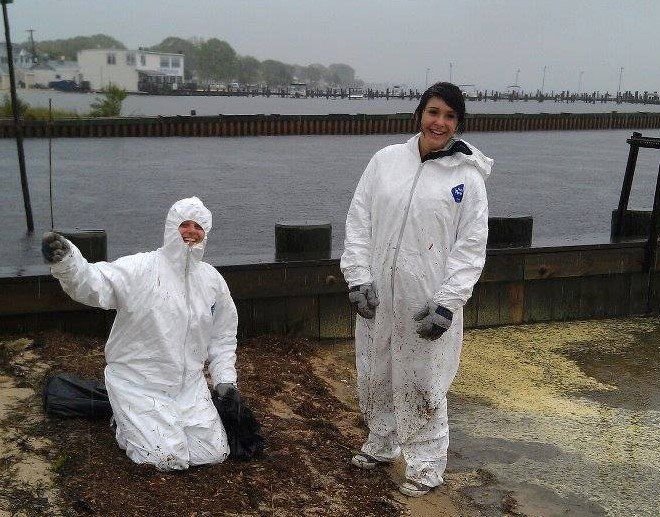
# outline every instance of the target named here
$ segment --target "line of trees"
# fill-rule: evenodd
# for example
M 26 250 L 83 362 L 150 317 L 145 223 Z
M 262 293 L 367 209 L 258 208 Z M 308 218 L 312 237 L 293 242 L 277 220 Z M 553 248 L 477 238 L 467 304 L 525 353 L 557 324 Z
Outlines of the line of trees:
M 77 61 L 77 52 L 80 50 L 99 48 L 126 49 L 123 43 L 109 36 L 102 34 L 97 34 L 90 36 L 78 36 L 66 39 L 49 40 L 41 41 L 36 44 L 36 50 L 39 55 L 44 55 L 51 59 L 59 59 L 63 57 L 67 60 Z
M 181 53 L 185 55 L 187 80 L 197 79 L 201 82 L 219 81 L 224 82 L 236 81 L 242 84 L 256 84 L 262 82 L 272 85 L 287 85 L 295 80 L 305 82 L 313 86 L 330 85 L 344 86 L 361 82 L 355 77 L 355 71 L 350 65 L 339 63 L 326 66 L 319 64 L 302 65 L 290 64 L 271 59 L 261 61 L 252 56 L 240 56 L 227 41 L 214 38 L 205 40 L 199 39 L 184 39 L 176 37 L 168 37 L 150 50 Z
M 228 42 L 216 38 L 204 39 L 197 38 L 185 39 L 177 37 L 168 37 L 148 50 L 181 53 L 185 55 L 185 80 L 206 84 L 217 82 L 229 83 L 235 81 L 243 85 L 265 83 L 274 86 L 285 86 L 296 80 L 315 87 L 356 85 L 363 83 L 355 76 L 355 71 L 349 64 L 337 63 L 326 66 L 318 63 L 306 65 L 289 64 L 271 59 L 261 61 L 254 57 L 239 55 Z M 126 48 L 121 42 L 107 35 L 98 34 L 91 36 L 82 36 L 66 39 L 43 41 L 37 44 L 38 53 L 56 59 L 63 57 L 74 61 L 79 50 L 99 48 L 111 48 L 122 49 Z

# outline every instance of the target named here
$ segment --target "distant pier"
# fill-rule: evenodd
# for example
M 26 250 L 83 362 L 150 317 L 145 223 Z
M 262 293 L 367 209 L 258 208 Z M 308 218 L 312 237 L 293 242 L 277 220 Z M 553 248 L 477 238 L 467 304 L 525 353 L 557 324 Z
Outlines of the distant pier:
M 416 132 L 411 113 L 391 114 L 267 115 L 170 116 L 166 117 L 134 117 L 79 119 L 58 119 L 53 122 L 43 121 L 23 121 L 23 135 L 28 138 L 67 138 L 138 137 L 227 137 L 250 136 L 325 135 L 355 135 L 411 133 Z M 465 132 L 504 131 L 587 130 L 628 129 L 660 129 L 660 112 L 646 112 L 626 113 L 611 112 L 605 113 L 467 114 Z M 0 118 L 0 138 L 14 138 L 13 120 Z
M 187 89 L 182 89 L 135 93 L 131 95 L 193 96 L 246 97 L 274 97 L 344 99 L 354 98 L 355 91 L 359 90 L 359 99 L 414 100 L 419 100 L 423 92 L 417 90 L 387 89 L 383 90 L 375 89 L 349 88 L 308 88 L 304 91 L 293 91 L 289 88 L 265 88 L 249 89 L 243 88 L 224 90 L 200 89 Z M 656 91 L 652 92 L 644 91 L 628 91 L 611 94 L 607 92 L 572 92 L 568 90 L 544 92 L 528 92 L 517 90 L 503 92 L 494 90 L 464 92 L 465 99 L 470 101 L 511 102 L 517 101 L 528 102 L 543 102 L 570 103 L 581 102 L 593 104 L 604 103 L 660 104 L 660 94 Z

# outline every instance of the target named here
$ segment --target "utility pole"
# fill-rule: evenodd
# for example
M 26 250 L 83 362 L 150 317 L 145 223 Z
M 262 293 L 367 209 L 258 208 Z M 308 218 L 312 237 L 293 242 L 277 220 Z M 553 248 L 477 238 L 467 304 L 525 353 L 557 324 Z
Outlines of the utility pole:
M 519 81 L 520 68 L 517 68 L 515 76 L 514 85 L 515 86 L 519 86 L 518 79 Z
M 582 77 L 584 73 L 584 71 L 580 71 L 579 74 L 579 79 L 578 94 L 581 94 L 582 92 Z
M 30 51 L 32 59 L 32 64 L 36 64 L 38 62 L 35 42 L 34 41 L 34 36 L 33 36 L 35 31 L 34 29 L 30 27 L 30 28 L 25 31 L 29 34 Z
M 28 232 L 31 233 L 34 231 L 34 225 L 25 162 L 22 129 L 19 110 L 19 103 L 16 92 L 13 58 L 7 9 L 7 3 L 12 3 L 14 0 L 0 0 L 2 4 L 7 52 L 7 56 L 10 79 L 10 89 L 12 105 L 12 110 L 17 146 L 19 166 L 26 219 Z
M 450 84 L 452 82 L 453 74 L 453 64 L 450 60 L 449 65 L 449 80 Z
M 619 80 L 618 82 L 617 97 L 619 96 L 621 92 L 622 82 L 622 77 L 624 68 L 622 67 L 620 67 Z

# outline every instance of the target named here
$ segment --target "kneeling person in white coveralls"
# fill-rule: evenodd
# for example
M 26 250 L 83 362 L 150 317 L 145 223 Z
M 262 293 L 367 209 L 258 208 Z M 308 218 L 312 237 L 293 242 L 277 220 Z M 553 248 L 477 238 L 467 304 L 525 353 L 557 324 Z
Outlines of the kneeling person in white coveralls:
M 105 349 L 106 362 L 105 382 L 116 423 L 116 440 L 133 462 L 151 464 L 162 470 L 185 469 L 189 466 L 222 462 L 229 454 L 227 437 L 203 375 L 203 365 L 208 359 L 211 378 L 220 396 L 236 383 L 236 347 L 237 313 L 226 282 L 216 269 L 201 260 L 212 223 L 211 213 L 197 197 L 179 200 L 170 209 L 166 219 L 163 246 L 154 251 L 123 257 L 111 263 L 101 262 L 90 264 L 70 241 L 55 233 L 45 234 L 42 248 L 45 257 L 52 263 L 51 270 L 66 292 L 75 300 L 91 306 L 118 310 Z

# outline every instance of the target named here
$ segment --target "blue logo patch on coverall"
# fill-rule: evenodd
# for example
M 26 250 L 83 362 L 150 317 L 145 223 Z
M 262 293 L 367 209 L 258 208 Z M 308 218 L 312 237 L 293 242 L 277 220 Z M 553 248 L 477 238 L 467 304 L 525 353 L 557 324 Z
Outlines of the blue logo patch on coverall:
M 464 184 L 462 184 L 455 186 L 451 191 L 454 199 L 456 203 L 460 203 L 462 200 L 464 192 Z
M 211 315 L 215 314 L 214 313 L 216 304 L 214 303 L 210 308 Z

